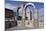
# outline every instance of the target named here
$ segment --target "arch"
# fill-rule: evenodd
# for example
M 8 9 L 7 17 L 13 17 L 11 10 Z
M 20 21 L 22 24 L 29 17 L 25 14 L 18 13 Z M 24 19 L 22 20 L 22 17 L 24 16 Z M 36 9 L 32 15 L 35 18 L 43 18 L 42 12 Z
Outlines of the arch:
M 25 10 L 25 7 L 29 6 L 27 5 L 33 6 L 34 9 L 35 7 L 36 6 L 32 3 L 27 3 L 24 8 Z
M 27 3 L 24 7 L 24 9 L 25 11 L 28 6 L 33 6 L 31 7 L 35 8 L 35 5 L 32 3 Z
M 17 17 L 19 14 L 19 9 L 22 7 L 18 7 L 17 10 Z
M 21 7 L 18 7 L 17 10 L 17 20 L 21 20 L 22 18 L 22 16 L 19 16 L 19 9 L 21 9 Z
M 28 6 L 32 6 L 34 9 L 35 7 L 33 3 L 27 3 L 24 8 L 25 12 L 25 20 L 26 18 L 26 9 Z M 32 12 L 33 11 L 30 11 L 31 15 L 30 13 L 30 18 L 32 15 L 31 16 Z

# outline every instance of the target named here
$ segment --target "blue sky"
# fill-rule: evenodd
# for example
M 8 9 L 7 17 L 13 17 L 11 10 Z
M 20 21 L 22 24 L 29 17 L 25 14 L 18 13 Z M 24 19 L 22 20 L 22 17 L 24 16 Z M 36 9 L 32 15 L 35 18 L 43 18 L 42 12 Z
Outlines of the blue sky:
M 21 2 L 19 1 L 20 2 L 16 1 L 10 1 L 6 0 L 5 5 L 6 5 L 6 9 L 7 8 L 14 10 L 14 7 L 15 9 L 18 5 L 19 6 L 25 2 Z M 36 2 L 30 2 L 34 4 L 36 9 L 38 9 L 39 13 L 41 13 L 41 16 L 44 16 L 44 3 Z M 25 3 L 25 4 L 26 4 L 27 3 Z

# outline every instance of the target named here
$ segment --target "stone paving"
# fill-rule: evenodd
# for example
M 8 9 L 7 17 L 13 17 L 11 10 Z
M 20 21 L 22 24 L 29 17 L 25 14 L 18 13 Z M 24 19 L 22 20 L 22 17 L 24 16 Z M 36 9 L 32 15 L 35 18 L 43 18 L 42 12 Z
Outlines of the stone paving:
M 32 29 L 34 28 L 22 27 L 13 27 L 5 30 L 6 31 L 10 31 L 19 30 L 23 30 Z

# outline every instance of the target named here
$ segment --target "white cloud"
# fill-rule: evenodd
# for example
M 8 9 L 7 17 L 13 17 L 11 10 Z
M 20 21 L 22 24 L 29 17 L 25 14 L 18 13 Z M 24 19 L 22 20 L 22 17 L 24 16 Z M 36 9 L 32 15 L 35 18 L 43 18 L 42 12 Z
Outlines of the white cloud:
M 6 8 L 13 10 L 15 13 L 16 11 L 17 6 L 13 6 L 12 4 L 8 3 L 6 3 L 5 5 L 5 9 Z
M 9 9 L 13 9 L 13 7 L 10 3 L 6 3 L 5 7 Z

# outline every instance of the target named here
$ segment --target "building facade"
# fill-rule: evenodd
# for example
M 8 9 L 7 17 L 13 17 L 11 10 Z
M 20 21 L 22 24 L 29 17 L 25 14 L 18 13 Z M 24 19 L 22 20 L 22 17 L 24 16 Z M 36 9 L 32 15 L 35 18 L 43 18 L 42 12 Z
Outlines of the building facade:
M 16 10 L 16 16 L 15 16 L 15 13 L 13 13 L 14 14 L 12 19 L 9 19 L 9 21 L 17 21 L 17 22 L 13 22 L 13 23 L 11 22 L 12 24 L 17 24 L 18 27 L 29 27 L 29 28 L 39 28 L 40 26 L 43 26 L 44 24 L 43 25 L 40 25 L 40 22 L 39 22 L 39 17 L 41 17 L 39 16 L 39 13 L 37 9 L 35 9 L 35 5 L 33 3 L 28 3 L 24 5 L 23 3 L 22 6 L 17 7 L 17 10 Z M 43 23 L 41 22 L 41 24 Z M 15 26 L 15 25 L 12 25 Z M 27 8 L 29 8 L 27 9 Z M 21 12 L 21 11 L 23 11 Z M 14 19 L 12 20 L 12 19 Z M 20 11 L 21 10 L 21 11 Z M 7 19 L 6 19 L 7 20 Z

